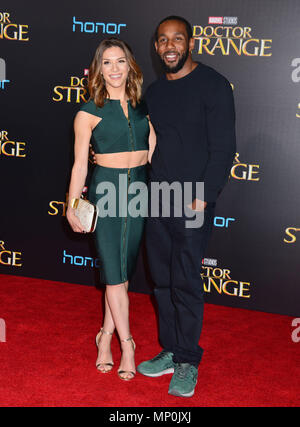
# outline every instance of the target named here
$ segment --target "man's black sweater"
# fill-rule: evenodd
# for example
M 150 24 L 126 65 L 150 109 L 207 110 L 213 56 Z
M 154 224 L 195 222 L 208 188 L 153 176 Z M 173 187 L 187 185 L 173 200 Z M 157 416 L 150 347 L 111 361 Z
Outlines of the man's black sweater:
M 164 77 L 151 84 L 147 90 L 145 96 L 149 114 L 157 136 L 157 144 L 152 158 L 151 169 L 151 179 L 156 181 L 179 182 L 204 182 L 205 202 L 215 202 L 220 192 L 228 179 L 236 148 L 235 133 L 235 113 L 232 89 L 227 79 L 210 67 L 198 62 L 197 67 L 190 73 L 184 77 L 176 80 L 168 80 Z

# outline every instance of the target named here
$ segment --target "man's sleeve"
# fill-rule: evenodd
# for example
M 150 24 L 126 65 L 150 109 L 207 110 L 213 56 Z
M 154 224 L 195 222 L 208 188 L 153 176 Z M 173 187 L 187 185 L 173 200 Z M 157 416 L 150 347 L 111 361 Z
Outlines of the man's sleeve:
M 146 99 L 147 98 L 143 97 L 140 102 L 139 107 L 140 110 L 143 115 L 148 115 L 149 113 L 147 104 Z
M 148 101 L 149 95 L 149 86 L 142 97 L 141 102 L 141 103 L 143 106 L 145 115 L 148 115 L 149 113 L 149 106 L 148 108 L 149 99 Z
M 205 202 L 215 202 L 219 194 L 229 178 L 230 171 L 236 150 L 235 121 L 235 112 L 233 94 L 230 83 L 223 77 L 217 83 L 213 96 L 209 101 L 206 112 L 206 121 L 209 151 L 209 159 L 205 173 L 204 182 Z

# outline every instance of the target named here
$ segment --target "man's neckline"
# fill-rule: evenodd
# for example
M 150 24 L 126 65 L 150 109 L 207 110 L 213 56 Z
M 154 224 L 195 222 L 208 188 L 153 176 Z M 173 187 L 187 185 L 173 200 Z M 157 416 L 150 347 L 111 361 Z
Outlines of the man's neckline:
M 198 68 L 200 64 L 198 61 L 194 61 L 198 64 L 197 65 L 191 72 L 180 78 L 176 79 L 170 79 L 172 80 L 167 79 L 166 74 L 163 75 L 163 77 L 165 81 L 173 83 L 174 82 L 178 82 L 188 78 L 193 74 L 195 73 L 195 72 Z

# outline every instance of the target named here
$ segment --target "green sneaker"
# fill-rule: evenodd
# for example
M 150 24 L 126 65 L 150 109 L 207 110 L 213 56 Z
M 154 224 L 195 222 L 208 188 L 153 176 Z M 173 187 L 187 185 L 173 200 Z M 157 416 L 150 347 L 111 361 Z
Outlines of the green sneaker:
M 138 372 L 146 376 L 153 377 L 157 377 L 174 372 L 175 363 L 173 361 L 172 356 L 173 358 L 173 353 L 162 350 L 159 354 L 152 359 L 141 363 L 137 367 Z
M 189 397 L 193 396 L 196 384 L 197 384 L 198 370 L 196 367 L 188 363 L 175 363 L 175 370 L 170 383 L 168 393 L 172 395 L 183 397 Z

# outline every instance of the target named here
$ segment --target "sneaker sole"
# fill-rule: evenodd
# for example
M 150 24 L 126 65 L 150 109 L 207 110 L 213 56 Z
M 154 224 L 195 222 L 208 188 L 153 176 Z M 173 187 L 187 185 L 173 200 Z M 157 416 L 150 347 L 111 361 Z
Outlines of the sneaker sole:
M 163 371 L 157 372 L 159 373 L 152 374 L 139 371 L 139 370 L 137 367 L 138 372 L 145 376 L 152 377 L 159 377 L 163 375 L 168 374 L 174 373 L 174 368 L 170 368 Z
M 182 393 L 182 394 L 175 390 L 172 390 L 168 392 L 168 394 L 180 397 L 192 397 L 194 394 L 194 389 L 192 392 L 188 393 Z
M 169 389 L 168 394 L 180 397 L 192 397 L 194 395 L 195 389 L 195 387 L 191 392 L 187 393 L 181 393 L 175 390 L 170 390 Z M 196 388 L 196 385 L 195 386 Z

